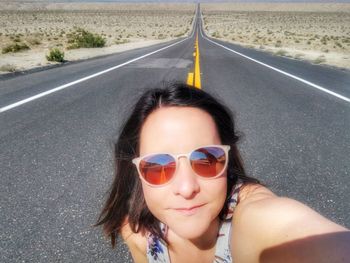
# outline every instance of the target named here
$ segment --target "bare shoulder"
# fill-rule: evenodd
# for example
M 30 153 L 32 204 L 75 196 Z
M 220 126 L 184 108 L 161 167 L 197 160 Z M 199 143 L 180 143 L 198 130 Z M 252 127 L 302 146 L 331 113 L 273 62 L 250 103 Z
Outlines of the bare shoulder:
M 127 245 L 133 258 L 134 262 L 139 263 L 144 263 L 148 262 L 146 254 L 146 248 L 147 244 L 146 237 L 140 233 L 134 233 L 130 227 L 130 226 L 126 219 L 123 227 L 121 229 L 120 234 L 122 238 Z
M 329 220 L 307 206 L 300 202 L 289 198 L 277 196 L 264 186 L 254 186 L 252 185 L 242 189 L 242 193 L 239 197 L 241 201 L 237 205 L 233 218 L 232 252 L 237 262 L 262 262 L 260 257 L 262 252 L 269 248 L 278 246 L 294 240 L 304 239 L 311 236 L 322 235 L 337 233 L 347 231 L 347 229 Z M 345 237 L 349 240 L 349 231 Z M 270 259 L 270 262 L 279 262 L 274 260 Z M 309 261 L 299 261 L 303 263 Z M 250 251 L 248 255 L 247 249 Z
M 249 203 L 267 198 L 273 197 L 277 197 L 272 191 L 265 187 L 261 185 L 257 184 L 245 184 L 244 186 L 243 184 L 239 192 L 239 205 L 243 206 Z

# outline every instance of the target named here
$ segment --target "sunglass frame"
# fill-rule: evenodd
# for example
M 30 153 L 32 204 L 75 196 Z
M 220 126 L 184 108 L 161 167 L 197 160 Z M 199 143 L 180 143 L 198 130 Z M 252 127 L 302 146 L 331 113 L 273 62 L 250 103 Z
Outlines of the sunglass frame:
M 138 174 L 141 180 L 147 184 L 153 187 L 162 187 L 170 183 L 175 177 L 177 171 L 178 165 L 178 161 L 180 157 L 186 157 L 190 166 L 192 170 L 196 175 L 202 179 L 207 180 L 209 180 L 217 178 L 221 176 L 226 170 L 228 164 L 229 158 L 229 157 L 228 153 L 230 149 L 230 145 L 207 145 L 203 146 L 197 147 L 195 149 L 187 153 L 175 154 L 160 152 L 156 153 L 152 153 L 132 159 L 132 163 L 136 166 Z M 167 182 L 163 184 L 158 185 L 149 183 L 142 175 L 140 169 L 140 163 L 143 159 L 152 156 L 157 155 L 159 154 L 165 154 L 170 156 L 174 158 L 175 160 L 175 169 L 174 174 L 171 179 Z M 213 177 L 205 177 L 198 174 L 192 169 L 190 158 L 191 154 L 195 151 L 202 148 L 209 148 L 211 147 L 217 147 L 223 150 L 226 158 L 224 167 L 222 171 L 217 175 Z

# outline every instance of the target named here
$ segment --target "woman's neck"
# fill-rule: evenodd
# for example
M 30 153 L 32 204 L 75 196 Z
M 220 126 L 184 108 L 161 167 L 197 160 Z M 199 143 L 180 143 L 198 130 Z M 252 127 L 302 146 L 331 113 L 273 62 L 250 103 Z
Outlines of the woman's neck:
M 213 220 L 208 229 L 205 233 L 199 237 L 192 239 L 185 239 L 172 232 L 170 228 L 168 234 L 169 248 L 171 249 L 178 250 L 175 248 L 180 247 L 186 247 L 189 249 L 197 249 L 202 251 L 209 250 L 215 247 L 216 242 L 218 233 L 219 232 L 220 222 L 219 218 L 215 218 L 217 219 Z

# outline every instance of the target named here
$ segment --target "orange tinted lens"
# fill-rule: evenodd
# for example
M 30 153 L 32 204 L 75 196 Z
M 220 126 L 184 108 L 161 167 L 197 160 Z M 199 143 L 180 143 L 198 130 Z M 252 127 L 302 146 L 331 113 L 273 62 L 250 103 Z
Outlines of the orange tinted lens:
M 173 157 L 169 155 L 165 154 L 155 154 L 157 155 L 148 156 L 141 160 L 139 167 L 142 177 L 149 183 L 155 185 L 161 185 L 166 183 L 173 177 L 176 167 L 176 163 Z
M 206 178 L 214 177 L 223 171 L 226 161 L 226 155 L 224 150 L 218 147 L 204 147 L 196 150 L 191 153 L 190 159 L 193 170 L 199 175 L 203 177 L 208 177 Z

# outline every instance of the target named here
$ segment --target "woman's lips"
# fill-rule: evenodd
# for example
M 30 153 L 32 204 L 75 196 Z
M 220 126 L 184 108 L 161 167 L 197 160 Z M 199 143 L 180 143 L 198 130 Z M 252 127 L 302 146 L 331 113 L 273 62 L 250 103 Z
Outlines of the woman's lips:
M 181 214 L 186 215 L 192 215 L 196 213 L 197 213 L 198 209 L 199 211 L 201 207 L 205 205 L 203 204 L 199 205 L 193 206 L 192 207 L 188 207 L 174 208 L 175 211 Z

